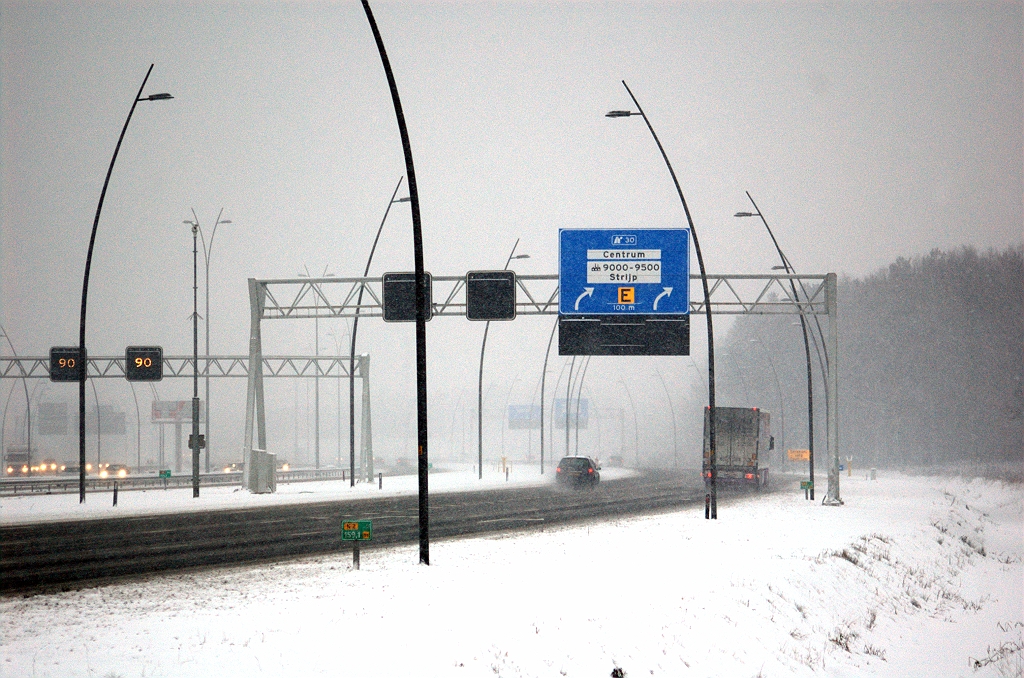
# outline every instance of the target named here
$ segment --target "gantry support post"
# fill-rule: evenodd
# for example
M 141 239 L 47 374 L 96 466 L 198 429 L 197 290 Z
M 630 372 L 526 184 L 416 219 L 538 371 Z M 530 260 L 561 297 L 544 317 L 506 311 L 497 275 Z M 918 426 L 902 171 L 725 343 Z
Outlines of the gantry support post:
M 825 505 L 836 506 L 844 504 L 840 497 L 839 443 L 838 370 L 837 276 L 835 273 L 828 273 L 825 279 L 826 304 L 829 330 L 828 335 L 828 382 L 826 386 L 828 395 L 827 428 L 827 446 L 829 455 L 828 488 L 827 493 L 822 503 Z

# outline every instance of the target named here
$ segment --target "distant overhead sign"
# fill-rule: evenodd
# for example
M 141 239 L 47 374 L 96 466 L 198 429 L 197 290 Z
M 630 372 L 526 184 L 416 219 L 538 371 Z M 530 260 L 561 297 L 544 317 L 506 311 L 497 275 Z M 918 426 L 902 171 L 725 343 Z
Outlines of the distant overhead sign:
M 508 405 L 508 429 L 540 429 L 541 413 L 539 405 Z
M 192 400 L 166 401 L 162 401 L 154 400 L 152 404 L 151 423 L 170 423 L 179 424 L 192 421 Z M 200 421 L 205 423 L 206 415 L 206 408 L 204 402 L 200 402 Z
M 559 286 L 560 292 L 559 313 L 565 315 L 633 314 L 684 315 L 689 313 L 689 229 L 561 229 L 559 235 Z

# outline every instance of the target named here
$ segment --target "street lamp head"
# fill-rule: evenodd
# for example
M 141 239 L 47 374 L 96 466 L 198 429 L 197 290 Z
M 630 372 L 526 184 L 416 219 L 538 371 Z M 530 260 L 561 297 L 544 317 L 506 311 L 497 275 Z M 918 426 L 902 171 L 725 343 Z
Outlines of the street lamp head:
M 158 93 L 150 95 L 139 100 L 141 101 L 152 101 L 167 100 L 175 98 L 171 94 L 164 92 L 166 93 Z
M 627 117 L 638 114 L 631 111 L 621 110 L 613 110 L 606 113 L 606 117 L 612 118 Z
M 402 198 L 401 198 L 391 201 L 394 203 L 402 203 L 409 202 L 411 201 L 411 197 L 407 196 Z
M 527 254 L 520 254 L 512 257 L 512 259 L 529 259 L 531 255 Z
M 217 223 L 222 224 L 230 224 L 234 223 L 230 220 L 228 220 L 224 219 L 226 220 L 221 220 Z
M 788 272 L 788 267 L 783 265 L 776 265 L 771 267 L 773 271 L 774 270 L 787 270 Z
M 738 212 L 734 214 L 734 217 L 748 217 L 759 216 L 758 214 L 750 212 Z

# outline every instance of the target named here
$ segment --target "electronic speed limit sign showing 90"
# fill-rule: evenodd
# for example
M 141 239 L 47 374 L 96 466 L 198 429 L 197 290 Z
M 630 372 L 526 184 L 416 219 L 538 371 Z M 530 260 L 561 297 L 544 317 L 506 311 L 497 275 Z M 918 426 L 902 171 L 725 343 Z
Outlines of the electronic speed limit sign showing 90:
M 162 381 L 162 372 L 163 354 L 162 347 L 135 346 L 125 348 L 125 376 L 128 381 Z
M 51 347 L 50 352 L 50 380 L 56 382 L 73 382 L 80 381 L 86 368 L 86 362 L 85 351 L 79 347 Z

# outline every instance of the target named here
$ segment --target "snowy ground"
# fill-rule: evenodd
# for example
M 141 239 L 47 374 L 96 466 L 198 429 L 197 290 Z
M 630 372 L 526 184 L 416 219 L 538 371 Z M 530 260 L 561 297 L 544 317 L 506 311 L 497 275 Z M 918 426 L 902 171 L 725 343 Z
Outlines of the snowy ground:
M 78 493 L 0 496 L 0 524 L 6 525 L 53 521 L 70 518 L 83 519 L 122 517 L 126 516 L 188 512 L 389 496 L 413 495 L 418 493 L 418 476 L 412 475 L 386 476 L 380 482 L 350 484 L 339 480 L 278 483 L 276 493 L 255 495 L 241 489 L 239 485 L 201 487 L 200 498 L 193 498 L 192 487 L 120 491 L 117 506 L 112 503 L 112 491 L 89 492 L 85 503 L 80 505 Z M 553 468 L 542 477 L 536 464 L 509 466 L 507 478 L 499 467 L 487 468 L 481 480 L 472 465 L 451 465 L 431 471 L 429 477 L 430 494 L 463 491 L 486 490 L 539 485 L 551 482 Z M 611 480 L 633 474 L 631 470 L 620 468 L 606 468 L 601 471 L 602 479 Z
M 1021 676 L 1024 621 L 1024 485 L 930 477 L 882 476 L 876 481 L 842 476 L 843 507 L 829 508 L 804 500 L 802 494 L 773 494 L 720 505 L 720 521 L 704 521 L 702 508 L 522 534 L 433 542 L 430 567 L 418 566 L 416 546 L 363 550 L 361 571 L 352 571 L 350 553 L 265 565 L 165 576 L 72 592 L 0 599 L 0 675 L 5 676 L 501 676 L 607 676 L 618 666 L 629 676 Z

